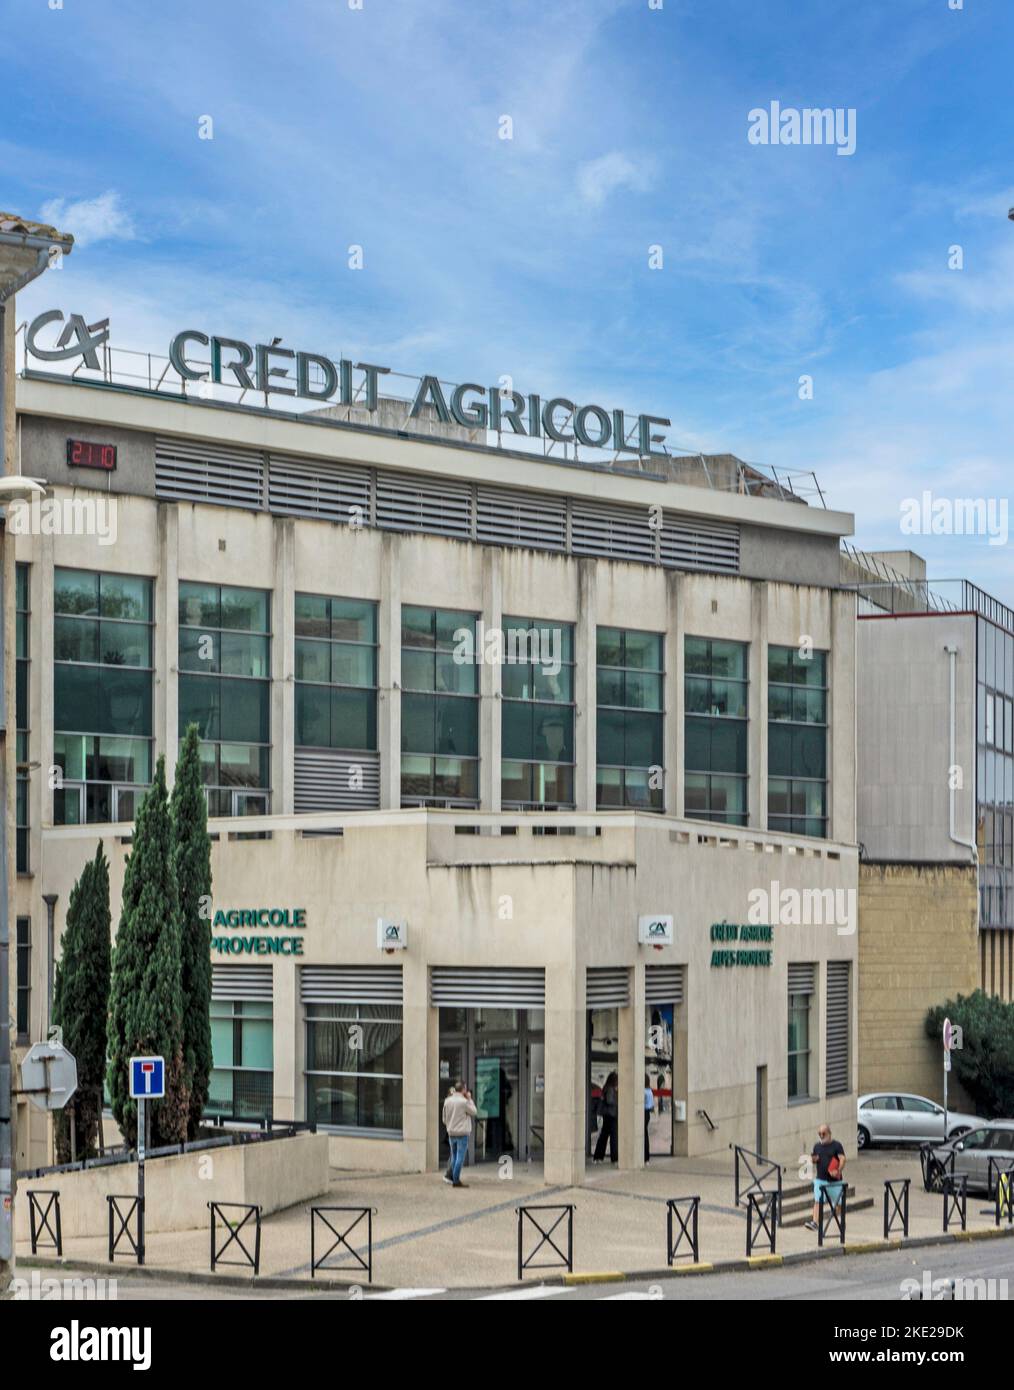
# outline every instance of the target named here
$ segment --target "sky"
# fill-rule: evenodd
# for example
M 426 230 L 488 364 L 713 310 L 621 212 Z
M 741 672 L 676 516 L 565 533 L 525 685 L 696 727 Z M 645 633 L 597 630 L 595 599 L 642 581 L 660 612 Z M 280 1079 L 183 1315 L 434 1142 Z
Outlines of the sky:
M 729 453 L 778 469 L 814 471 L 829 506 L 854 513 L 857 545 L 923 554 L 933 579 L 968 578 L 1014 606 L 1012 543 L 1004 543 L 1014 419 L 1014 195 L 1011 0 L 454 0 L 175 0 L 167 7 L 108 0 L 0 0 L 6 53 L 0 148 L 0 207 L 75 234 L 74 253 L 19 298 L 18 320 L 51 307 L 109 320 L 114 344 L 161 353 L 182 327 L 346 356 L 455 381 L 513 378 L 516 389 L 670 418 L 672 449 Z M 838 109 L 853 142 L 796 144 L 752 141 L 773 101 L 785 112 Z M 955 534 L 947 519 L 956 498 L 992 507 L 990 534 Z M 362 247 L 362 268 L 349 266 L 351 246 Z

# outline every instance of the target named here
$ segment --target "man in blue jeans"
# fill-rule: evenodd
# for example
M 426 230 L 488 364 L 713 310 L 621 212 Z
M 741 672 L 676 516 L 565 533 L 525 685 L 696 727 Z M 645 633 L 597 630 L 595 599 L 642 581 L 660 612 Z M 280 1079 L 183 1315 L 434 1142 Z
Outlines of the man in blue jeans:
M 467 1154 L 468 1142 L 472 1129 L 472 1118 L 478 1114 L 470 1092 L 463 1081 L 458 1081 L 450 1095 L 445 1099 L 442 1112 L 442 1121 L 447 1131 L 450 1150 L 449 1166 L 442 1179 L 456 1187 L 466 1187 L 459 1176 Z

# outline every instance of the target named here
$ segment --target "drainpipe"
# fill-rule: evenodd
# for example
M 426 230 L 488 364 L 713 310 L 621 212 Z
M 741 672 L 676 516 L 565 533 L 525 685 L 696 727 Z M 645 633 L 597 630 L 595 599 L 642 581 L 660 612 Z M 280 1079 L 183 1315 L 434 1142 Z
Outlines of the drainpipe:
M 956 833 L 956 789 L 952 784 L 951 770 L 956 766 L 956 665 L 958 649 L 955 645 L 947 645 L 944 649 L 949 656 L 950 664 L 949 680 L 950 686 L 949 713 L 949 767 L 948 771 L 949 789 L 949 836 L 952 842 L 970 850 L 973 862 L 978 863 L 978 852 L 976 842 L 963 838 Z M 973 769 L 973 789 L 974 787 L 974 767 Z
M 59 896 L 55 893 L 43 894 L 43 900 L 47 908 L 47 996 L 45 1037 L 49 1038 L 52 1025 L 52 1010 L 54 995 L 55 954 L 55 932 L 54 928 L 55 906 Z

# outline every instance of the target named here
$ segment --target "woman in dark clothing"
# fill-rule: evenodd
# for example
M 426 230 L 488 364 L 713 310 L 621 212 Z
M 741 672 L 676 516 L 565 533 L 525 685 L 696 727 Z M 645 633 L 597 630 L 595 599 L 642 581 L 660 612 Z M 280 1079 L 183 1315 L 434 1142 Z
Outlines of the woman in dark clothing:
M 614 1070 L 607 1077 L 603 1086 L 600 1102 L 600 1109 L 602 1117 L 602 1126 L 593 1157 L 595 1162 L 603 1161 L 608 1142 L 610 1153 L 610 1159 L 613 1164 L 618 1163 L 618 1132 L 617 1128 L 618 1106 L 618 1075 Z

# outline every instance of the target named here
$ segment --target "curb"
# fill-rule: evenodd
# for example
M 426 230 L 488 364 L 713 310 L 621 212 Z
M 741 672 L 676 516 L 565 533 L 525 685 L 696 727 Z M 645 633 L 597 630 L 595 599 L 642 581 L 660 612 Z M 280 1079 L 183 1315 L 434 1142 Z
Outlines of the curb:
M 126 1263 L 109 1263 L 30 1255 L 17 1257 L 17 1267 L 56 1272 L 60 1271 L 81 1272 L 108 1278 L 120 1276 L 181 1285 L 219 1285 L 232 1289 L 258 1289 L 286 1291 L 326 1292 L 356 1288 L 379 1292 L 393 1291 L 395 1285 L 328 1279 L 284 1278 L 273 1276 L 241 1276 L 213 1274 L 209 1271 L 181 1271 L 148 1265 L 142 1266 Z
M 567 1285 L 580 1285 L 600 1283 L 623 1282 L 630 1277 L 623 1272 L 604 1271 L 606 1272 L 582 1273 L 568 1273 L 562 1277 L 562 1284 Z

